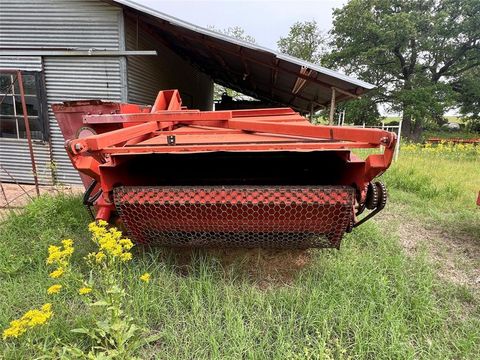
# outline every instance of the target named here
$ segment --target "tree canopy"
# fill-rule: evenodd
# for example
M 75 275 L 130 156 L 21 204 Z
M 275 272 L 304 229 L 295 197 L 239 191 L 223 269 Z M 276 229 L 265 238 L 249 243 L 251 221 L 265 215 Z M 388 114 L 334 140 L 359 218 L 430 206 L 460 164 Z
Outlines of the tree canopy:
M 372 94 L 375 102 L 389 104 L 390 109 L 403 112 L 404 128 L 407 136 L 416 137 L 420 134 L 425 121 L 441 119 L 445 111 L 457 104 L 458 95 L 453 83 L 462 83 L 462 76 L 480 65 L 480 1 L 476 0 L 352 0 L 334 12 L 331 46 L 332 50 L 326 59 L 327 63 L 359 77 L 378 86 L 377 90 Z
M 326 50 L 326 38 L 319 29 L 315 20 L 312 21 L 296 22 L 291 27 L 289 32 L 286 37 L 282 37 L 278 40 L 277 45 L 280 51 L 286 54 L 314 63 L 319 63 Z
M 277 42 L 280 51 L 307 61 L 340 70 L 374 84 L 377 88 L 364 95 L 362 99 L 349 101 L 338 106 L 340 110 L 346 109 L 347 121 L 372 123 L 381 118 L 376 104 L 383 104 L 388 110 L 402 113 L 404 134 L 416 140 L 423 129 L 428 123 L 442 124 L 445 112 L 453 108 L 469 119 L 471 128 L 480 128 L 480 0 L 351 0 L 333 12 L 333 27 L 328 37 L 319 28 L 315 21 L 296 22 L 292 25 L 288 34 Z M 246 34 L 242 28 L 233 27 L 225 30 L 214 30 L 250 42 L 255 42 L 254 38 Z M 236 98 L 242 95 L 217 85 L 216 92 L 217 98 L 224 92 Z
M 460 108 L 460 112 L 467 120 L 468 129 L 480 132 L 480 65 L 467 71 L 455 82 L 454 87 L 458 94 L 458 101 Z

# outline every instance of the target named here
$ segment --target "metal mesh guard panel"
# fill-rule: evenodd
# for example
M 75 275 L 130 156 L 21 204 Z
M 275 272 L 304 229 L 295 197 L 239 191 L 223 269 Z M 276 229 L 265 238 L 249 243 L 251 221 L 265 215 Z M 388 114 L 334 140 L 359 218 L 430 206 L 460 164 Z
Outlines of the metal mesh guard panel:
M 248 247 L 283 248 L 339 247 L 341 239 L 353 219 L 354 189 L 350 187 L 339 186 L 317 187 L 257 187 L 119 187 L 114 190 L 115 206 L 131 238 L 139 243 L 153 243 L 166 246 L 207 247 Z

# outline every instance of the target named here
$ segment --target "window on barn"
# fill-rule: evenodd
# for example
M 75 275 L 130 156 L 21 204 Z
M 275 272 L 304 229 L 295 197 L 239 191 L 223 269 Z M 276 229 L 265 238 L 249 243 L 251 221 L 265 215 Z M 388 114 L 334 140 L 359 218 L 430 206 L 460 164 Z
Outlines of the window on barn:
M 17 75 L 13 73 L 0 73 L 0 138 L 25 139 L 27 138 L 20 93 L 18 85 Z M 41 72 L 22 72 L 24 91 L 30 130 L 32 139 L 46 141 L 48 138 L 48 117 L 46 109 L 44 80 Z

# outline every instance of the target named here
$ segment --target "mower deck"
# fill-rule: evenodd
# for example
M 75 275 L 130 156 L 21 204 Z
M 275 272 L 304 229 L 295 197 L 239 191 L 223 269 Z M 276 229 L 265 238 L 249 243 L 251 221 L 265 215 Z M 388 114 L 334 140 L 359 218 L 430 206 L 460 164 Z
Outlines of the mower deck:
M 289 108 L 204 112 L 182 108 L 178 90 L 160 92 L 152 108 L 128 104 L 105 103 L 96 101 L 56 104 L 53 108 L 67 143 L 66 147 L 73 164 L 82 174 L 87 189 L 85 203 L 96 207 L 96 218 L 111 221 L 119 217 L 135 242 L 175 246 L 268 247 L 282 248 L 339 247 L 342 235 L 384 208 L 386 197 L 385 186 L 371 181 L 387 169 L 392 160 L 395 143 L 395 134 L 380 130 L 329 126 L 315 126 Z M 385 152 L 370 155 L 364 160 L 352 155 L 351 148 L 383 148 Z M 373 211 L 362 220 L 358 217 L 366 208 Z

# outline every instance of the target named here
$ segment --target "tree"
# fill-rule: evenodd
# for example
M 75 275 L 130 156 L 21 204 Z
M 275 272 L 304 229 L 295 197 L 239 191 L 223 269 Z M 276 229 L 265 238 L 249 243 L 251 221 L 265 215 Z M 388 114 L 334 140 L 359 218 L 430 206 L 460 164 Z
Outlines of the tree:
M 313 63 L 318 64 L 322 63 L 323 58 L 327 51 L 327 38 L 318 27 L 317 23 L 314 21 L 297 22 L 292 25 L 286 37 L 281 37 L 277 44 L 278 47 L 281 52 L 304 60 Z M 345 111 L 347 120 L 356 124 L 361 124 L 364 122 L 371 124 L 376 123 L 380 117 L 376 103 L 370 99 L 372 97 L 368 94 L 361 99 L 337 104 L 337 112 Z M 322 117 L 328 117 L 328 109 L 318 114 Z
M 209 29 L 218 33 L 222 34 L 241 40 L 254 44 L 256 42 L 255 38 L 247 34 L 243 28 L 236 26 L 230 27 L 226 29 L 218 29 L 213 26 L 208 26 Z M 215 83 L 214 86 L 214 100 L 221 100 L 223 93 L 235 100 L 253 99 L 241 93 L 229 88 Z
M 475 67 L 464 73 L 462 77 L 453 85 L 458 94 L 458 102 L 460 106 L 460 112 L 467 120 L 467 126 L 470 130 L 480 132 L 480 67 Z
M 297 22 L 292 25 L 287 36 L 279 39 L 277 43 L 280 52 L 302 59 L 309 62 L 319 64 L 322 56 L 325 52 L 326 48 L 326 38 L 319 29 L 315 20 L 310 21 Z
M 402 111 L 405 136 L 418 139 L 426 121 L 442 118 L 445 111 L 455 105 L 456 94 L 451 83 L 465 72 L 480 65 L 480 27 L 478 21 L 480 14 L 480 2 L 476 0 L 351 0 L 347 5 L 334 11 L 334 18 L 331 45 L 333 49 L 328 58 L 329 63 L 378 86 L 373 100 L 378 103 L 388 103 L 393 110 Z
M 367 125 L 377 125 L 381 116 L 378 110 L 377 104 L 368 96 L 364 96 L 364 97 L 357 99 L 352 100 L 338 104 L 337 111 L 345 111 L 345 122 L 349 124 L 361 125 L 365 123 Z

